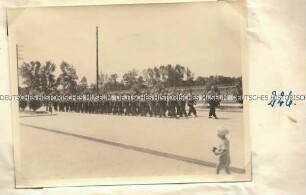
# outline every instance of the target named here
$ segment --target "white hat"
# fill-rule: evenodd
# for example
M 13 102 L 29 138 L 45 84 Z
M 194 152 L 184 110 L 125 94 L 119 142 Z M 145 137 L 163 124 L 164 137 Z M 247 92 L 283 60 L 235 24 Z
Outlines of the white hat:
M 219 128 L 217 131 L 217 134 L 221 136 L 225 136 L 229 133 L 229 129 L 228 131 L 225 127 L 221 127 L 223 128 Z

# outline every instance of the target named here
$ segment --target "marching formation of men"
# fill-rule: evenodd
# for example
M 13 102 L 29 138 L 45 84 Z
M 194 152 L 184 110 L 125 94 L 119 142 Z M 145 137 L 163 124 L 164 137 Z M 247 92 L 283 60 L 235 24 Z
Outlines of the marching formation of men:
M 165 117 L 176 118 L 183 117 L 187 117 L 192 115 L 197 116 L 197 112 L 194 106 L 196 104 L 196 100 L 192 99 L 187 100 L 166 100 L 134 101 L 117 101 L 108 100 L 98 101 L 61 101 L 49 102 L 47 107 L 49 111 L 56 110 L 54 111 L 63 112 L 89 113 L 98 114 L 126 115 L 136 116 Z M 192 89 L 187 90 L 189 91 L 177 90 L 169 91 L 165 89 L 161 89 L 156 94 L 155 92 L 143 91 L 137 94 L 135 91 L 134 95 L 150 95 L 154 94 L 163 95 L 193 95 Z M 188 106 L 188 113 L 187 115 L 186 106 Z M 125 94 L 121 93 L 120 95 L 127 95 L 125 92 Z
M 147 100 L 131 101 L 121 100 L 85 101 L 60 101 L 48 102 L 47 110 L 51 112 L 54 110 L 60 112 L 67 112 L 86 113 L 101 114 L 124 115 L 138 116 L 163 117 L 177 118 L 182 117 L 197 116 L 197 112 L 194 106 L 197 104 L 196 100 L 191 98 L 187 100 L 182 99 L 176 100 L 166 100 L 162 99 L 158 100 Z M 173 89 L 171 92 L 166 89 L 162 89 L 157 92 L 144 91 L 137 93 L 121 93 L 115 95 L 159 95 L 163 96 L 172 95 L 182 95 L 180 96 L 188 95 L 189 97 L 193 97 L 193 89 L 185 90 L 179 90 Z M 220 100 L 212 98 L 206 101 L 210 107 L 209 114 L 209 118 L 213 118 L 218 119 L 216 112 L 216 107 L 220 105 Z M 213 85 L 207 95 L 213 97 L 220 95 L 220 92 L 217 86 Z M 186 112 L 186 105 L 188 108 L 188 113 Z

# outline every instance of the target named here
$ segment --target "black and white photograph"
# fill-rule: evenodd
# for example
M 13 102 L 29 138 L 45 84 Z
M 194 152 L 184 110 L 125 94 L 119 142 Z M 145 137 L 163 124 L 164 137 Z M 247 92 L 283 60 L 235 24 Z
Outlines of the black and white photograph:
M 18 100 L 12 103 L 13 114 L 15 178 L 17 188 L 68 186 L 144 184 L 251 181 L 251 160 L 247 106 L 241 97 L 247 87 L 247 77 L 244 73 L 247 59 L 246 50 L 246 37 L 245 4 L 239 1 L 230 3 L 219 1 L 211 2 L 129 4 L 86 6 L 29 7 L 9 8 L 7 12 L 11 87 L 18 95 Z

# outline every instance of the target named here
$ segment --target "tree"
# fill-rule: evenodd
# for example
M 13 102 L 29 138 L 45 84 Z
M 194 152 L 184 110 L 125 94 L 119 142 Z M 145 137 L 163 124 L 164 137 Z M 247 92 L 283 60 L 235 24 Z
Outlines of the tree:
M 156 82 L 160 82 L 161 76 L 159 68 L 155 67 L 154 67 L 153 71 L 154 69 L 154 78 Z
M 49 61 L 47 61 L 45 65 L 41 67 L 41 84 L 42 90 L 45 95 L 50 95 L 48 94 L 55 93 L 57 90 L 58 84 L 56 81 L 55 77 L 54 72 L 56 68 L 55 64 Z
M 35 99 L 31 100 L 29 100 L 29 108 L 33 110 L 34 112 L 38 109 L 43 105 L 43 102 Z
M 38 61 L 32 61 L 29 63 L 23 63 L 21 67 L 20 68 L 20 75 L 24 78 L 24 82 L 23 83 L 27 86 L 27 90 L 29 95 L 38 95 L 49 94 L 51 93 L 53 88 L 57 88 L 56 87 L 55 77 L 53 73 L 55 69 L 55 65 L 51 62 L 47 62 L 45 66 L 42 66 L 40 62 Z M 34 99 L 35 100 L 30 100 L 28 103 L 29 104 L 29 108 L 34 110 L 35 111 L 42 106 L 43 103 L 41 101 Z M 23 111 L 26 106 L 28 104 L 26 103 L 21 101 L 19 106 Z
M 88 87 L 87 78 L 84 76 L 83 76 L 79 84 L 82 88 L 86 89 Z
M 207 78 L 206 77 L 198 76 L 195 81 L 195 85 L 205 85 L 207 81 Z
M 233 77 L 227 77 L 221 76 L 217 76 L 217 80 L 218 84 L 229 85 L 233 85 L 235 84 L 235 80 L 237 80 Z
M 168 78 L 168 71 L 166 66 L 162 65 L 159 67 L 159 70 L 161 82 L 166 82 Z
M 137 82 L 137 80 L 138 72 L 134 69 L 129 71 L 123 75 L 123 81 L 124 85 L 125 85 L 129 88 L 134 84 L 138 83 Z
M 58 84 L 62 85 L 63 89 L 63 93 L 69 93 L 74 94 L 76 91 L 77 83 L 76 81 L 78 78 L 75 68 L 71 65 L 64 61 L 63 61 L 60 66 L 61 72 L 63 72 L 59 75 L 58 80 L 57 79 Z
M 90 85 L 90 89 L 91 89 L 90 93 L 96 93 L 97 89 L 97 87 L 96 83 L 91 83 Z
M 26 100 L 21 100 L 20 98 L 19 103 L 19 110 L 20 108 L 23 112 L 24 111 L 27 105 L 28 104 Z
M 101 89 L 104 88 L 104 84 L 109 81 L 109 79 L 108 75 L 101 72 L 100 71 L 99 78 L 99 86 Z
M 182 66 L 178 64 L 175 67 L 170 64 L 169 63 L 166 67 L 162 66 L 161 65 L 160 69 L 163 75 L 166 80 L 164 81 L 166 86 L 170 87 L 171 86 L 178 86 L 182 84 L 183 83 L 183 79 L 185 74 L 185 67 Z
M 242 81 L 242 77 L 238 77 L 236 80 L 235 85 L 237 89 L 237 93 L 239 93 L 234 95 L 239 95 L 241 97 L 243 94 L 243 88 Z M 237 97 L 237 102 L 242 103 L 243 103 L 243 100 L 238 98 Z
M 174 69 L 175 71 L 175 75 L 174 73 L 175 79 L 175 80 L 180 81 L 182 81 L 186 72 L 185 67 L 178 64 L 177 64 Z M 189 69 L 189 73 L 191 77 L 191 72 Z
M 24 79 L 23 84 L 25 84 L 27 86 L 29 94 L 32 95 L 32 92 L 35 91 L 41 91 L 41 74 L 42 70 L 41 67 L 41 63 L 38 61 L 32 61 L 29 63 L 23 63 L 21 67 L 20 68 L 20 74 Z
M 137 80 L 137 84 L 138 84 L 140 88 L 144 88 L 145 86 L 145 82 L 143 77 L 141 76 L 139 76 Z
M 147 85 L 152 86 L 156 83 L 156 78 L 155 80 L 154 73 L 155 73 L 154 69 L 148 68 L 149 69 L 144 69 L 143 73 L 145 82 Z
M 118 83 L 117 82 L 118 75 L 116 74 L 111 74 L 110 77 L 110 81 L 114 84 Z
M 37 99 L 30 99 L 28 102 L 29 108 L 33 110 L 34 112 L 38 109 L 43 105 L 43 102 Z M 42 95 L 42 93 L 36 90 L 32 90 L 31 93 L 31 95 Z
M 86 91 L 88 87 L 87 79 L 84 75 L 79 83 L 78 87 L 77 85 L 77 90 L 78 94 L 82 94 Z
M 54 92 L 56 92 L 57 88 L 57 84 L 54 73 L 56 67 L 54 63 L 47 61 L 44 66 L 38 61 L 32 61 L 29 63 L 23 63 L 21 67 L 20 68 L 20 74 L 24 79 L 23 84 L 27 85 L 27 90 L 29 94 L 33 94 L 33 92 L 48 95 Z
M 210 91 L 212 86 L 216 84 L 216 80 L 214 76 L 211 75 L 208 79 L 208 80 L 205 86 L 205 91 L 208 91 L 206 92 Z
M 194 85 L 194 75 L 188 67 L 185 69 L 186 79 L 186 84 L 187 86 L 191 86 Z

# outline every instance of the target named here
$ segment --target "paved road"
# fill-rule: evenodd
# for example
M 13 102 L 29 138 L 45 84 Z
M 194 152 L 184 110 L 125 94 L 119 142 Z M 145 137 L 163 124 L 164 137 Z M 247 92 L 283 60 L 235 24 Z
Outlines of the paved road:
M 233 171 L 239 174 L 244 167 L 244 155 L 243 112 L 227 112 L 219 113 L 220 120 L 209 119 L 204 112 L 199 112 L 199 117 L 182 118 L 178 119 L 104 115 L 73 113 L 57 113 L 51 116 L 38 116 L 24 115 L 20 117 L 21 157 L 22 175 L 29 180 L 41 180 L 45 178 L 54 179 L 82 178 L 85 174 L 88 178 L 133 177 L 139 177 L 148 175 L 155 176 L 178 176 L 195 175 L 202 176 L 215 173 L 214 166 L 218 159 L 211 153 L 211 147 L 216 146 L 219 141 L 216 135 L 216 127 L 223 126 L 230 128 L 231 152 Z

